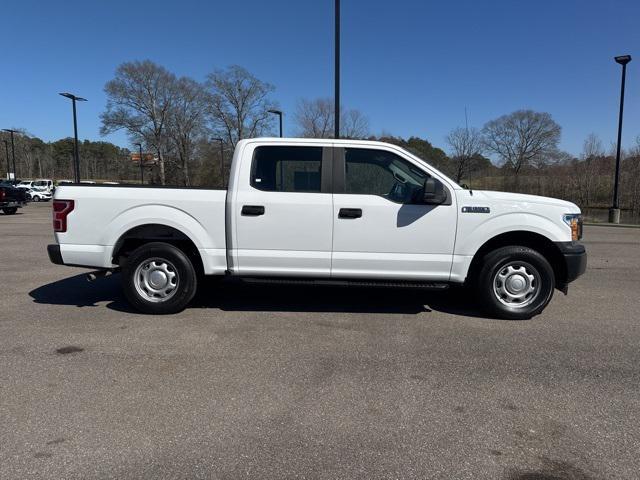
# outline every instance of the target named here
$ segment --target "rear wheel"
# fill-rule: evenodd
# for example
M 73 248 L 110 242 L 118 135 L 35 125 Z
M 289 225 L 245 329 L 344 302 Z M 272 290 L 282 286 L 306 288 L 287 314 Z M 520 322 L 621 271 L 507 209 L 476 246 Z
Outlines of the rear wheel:
M 135 308 L 145 313 L 158 314 L 176 313 L 184 309 L 195 295 L 197 287 L 197 278 L 195 270 L 190 260 L 184 252 L 170 244 L 159 242 L 153 242 L 141 246 L 132 252 L 123 267 L 123 288 L 125 296 Z
M 12 215 L 16 213 L 18 209 L 17 207 L 5 207 L 7 208 L 3 208 L 3 212 L 7 215 Z
M 538 252 L 530 248 L 521 246 L 509 246 L 500 248 L 487 254 L 484 258 L 481 270 L 477 279 L 477 293 L 482 304 L 489 313 L 500 318 L 519 320 L 530 318 L 542 312 L 552 298 L 555 282 L 554 272 L 548 261 Z

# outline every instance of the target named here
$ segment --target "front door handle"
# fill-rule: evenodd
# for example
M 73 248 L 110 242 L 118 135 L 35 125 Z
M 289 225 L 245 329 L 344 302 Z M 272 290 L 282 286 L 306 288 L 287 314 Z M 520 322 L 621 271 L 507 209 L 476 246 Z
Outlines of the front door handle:
M 338 218 L 353 219 L 362 217 L 362 209 L 358 208 L 340 208 Z
M 257 216 L 264 215 L 265 211 L 265 207 L 264 206 L 252 205 L 245 205 L 242 207 L 241 214 L 244 216 Z

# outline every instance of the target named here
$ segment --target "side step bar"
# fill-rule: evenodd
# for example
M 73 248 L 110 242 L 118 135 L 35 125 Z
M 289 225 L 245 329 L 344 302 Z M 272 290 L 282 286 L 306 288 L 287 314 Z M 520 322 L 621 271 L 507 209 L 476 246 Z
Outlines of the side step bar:
M 238 277 L 238 280 L 246 283 L 294 285 L 338 286 L 349 287 L 381 287 L 422 289 L 431 290 L 437 290 L 441 291 L 449 288 L 449 283 L 445 282 L 395 281 L 391 280 L 370 280 L 348 279 L 336 279 L 292 278 L 285 277 L 281 278 L 277 277 Z

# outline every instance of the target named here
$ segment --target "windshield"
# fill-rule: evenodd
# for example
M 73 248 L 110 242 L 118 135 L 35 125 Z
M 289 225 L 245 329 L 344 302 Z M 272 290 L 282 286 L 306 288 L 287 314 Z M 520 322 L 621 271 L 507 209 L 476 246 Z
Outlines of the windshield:
M 429 168 L 437 172 L 439 176 L 447 180 L 452 185 L 457 187 L 462 188 L 459 184 L 441 171 L 436 168 L 428 161 L 418 156 L 414 153 L 410 151 L 400 147 L 399 148 L 409 156 L 418 161 L 424 164 L 428 165 Z

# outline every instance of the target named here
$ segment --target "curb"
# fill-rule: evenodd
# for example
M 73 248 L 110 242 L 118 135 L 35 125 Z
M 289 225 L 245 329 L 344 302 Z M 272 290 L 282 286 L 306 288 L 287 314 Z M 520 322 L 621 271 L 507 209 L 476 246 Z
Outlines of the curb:
M 640 225 L 632 224 L 618 224 L 606 223 L 604 222 L 600 223 L 584 222 L 583 225 L 586 226 L 608 227 L 621 228 L 636 228 L 636 229 L 640 228 Z

